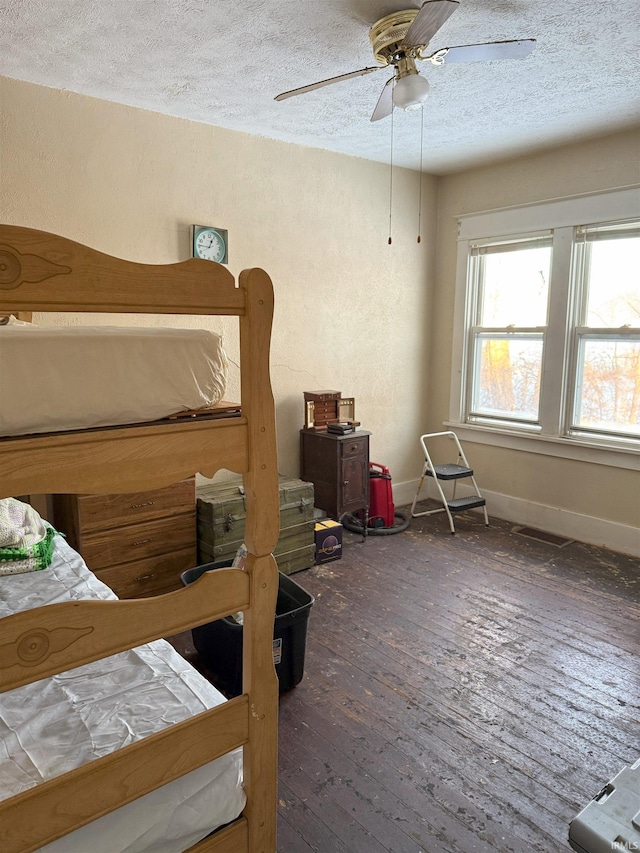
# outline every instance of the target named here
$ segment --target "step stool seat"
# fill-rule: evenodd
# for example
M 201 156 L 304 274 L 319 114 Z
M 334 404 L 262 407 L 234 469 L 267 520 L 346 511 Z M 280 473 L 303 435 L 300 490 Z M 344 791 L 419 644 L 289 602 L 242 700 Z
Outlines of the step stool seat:
M 437 479 L 449 480 L 465 478 L 473 476 L 473 469 L 456 464 L 448 463 L 433 466 Z M 427 475 L 434 476 L 431 470 L 427 469 Z
M 446 501 L 451 512 L 457 512 L 478 507 L 486 506 L 486 501 L 484 498 L 473 496 L 467 496 Z

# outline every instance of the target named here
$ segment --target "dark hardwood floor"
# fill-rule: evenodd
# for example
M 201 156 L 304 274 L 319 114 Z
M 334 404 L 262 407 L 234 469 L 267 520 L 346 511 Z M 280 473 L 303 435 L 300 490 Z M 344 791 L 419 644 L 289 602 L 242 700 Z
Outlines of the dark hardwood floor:
M 309 619 L 305 677 L 299 686 L 280 698 L 279 853 L 419 853 L 568 850 L 568 822 L 617 771 L 640 756 L 638 668 L 640 571 L 637 560 L 577 543 L 560 548 L 512 533 L 510 524 L 494 520 L 487 529 L 477 513 L 458 514 L 455 537 L 449 533 L 444 515 L 414 520 L 406 533 L 369 538 L 363 545 L 357 535 L 345 532 L 344 558 L 294 575 L 294 579 L 317 597 Z
M 551 853 L 568 850 L 568 823 L 614 774 L 640 756 L 638 633 L 640 570 L 635 559 L 578 543 L 560 548 L 513 533 L 511 524 L 493 519 L 487 529 L 480 514 L 470 512 L 456 515 L 456 536 L 450 535 L 444 515 L 413 520 L 405 533 L 367 539 L 345 531 L 343 559 L 294 574 L 293 579 L 317 597 L 309 618 L 304 681 L 280 698 L 279 853 L 489 853 Z

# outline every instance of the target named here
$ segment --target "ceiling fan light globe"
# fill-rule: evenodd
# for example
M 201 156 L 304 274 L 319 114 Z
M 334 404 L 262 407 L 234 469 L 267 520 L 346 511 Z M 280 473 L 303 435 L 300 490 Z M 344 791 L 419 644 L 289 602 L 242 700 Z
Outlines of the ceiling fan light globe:
M 394 105 L 405 110 L 412 110 L 419 109 L 426 99 L 429 93 L 429 83 L 425 78 L 416 73 L 412 73 L 401 78 L 394 84 L 393 99 Z

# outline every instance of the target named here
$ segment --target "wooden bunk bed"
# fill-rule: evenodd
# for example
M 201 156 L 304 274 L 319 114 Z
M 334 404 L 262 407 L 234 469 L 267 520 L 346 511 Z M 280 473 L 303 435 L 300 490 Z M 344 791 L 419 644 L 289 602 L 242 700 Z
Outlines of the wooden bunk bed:
M 236 748 L 243 747 L 243 774 L 247 803 L 241 816 L 190 848 L 188 853 L 275 853 L 278 687 L 272 659 L 273 624 L 278 583 L 277 567 L 272 556 L 279 530 L 274 407 L 269 374 L 269 351 L 274 295 L 269 277 L 260 268 L 242 271 L 237 284 L 228 270 L 211 262 L 195 260 L 164 266 L 138 264 L 117 259 L 62 237 L 18 226 L 0 225 L 0 309 L 4 312 L 123 312 L 195 315 L 235 315 L 240 318 L 241 416 L 229 418 L 202 418 L 0 438 L 0 498 L 35 493 L 109 494 L 160 488 L 199 473 L 211 478 L 221 467 L 243 474 L 247 508 L 246 541 L 249 553 L 245 570 L 226 569 L 208 573 L 182 590 L 151 598 L 116 601 L 75 601 L 49 605 L 0 619 L 0 693 L 239 611 L 244 611 L 243 695 L 0 802 L 0 847 L 4 853 L 28 853 Z

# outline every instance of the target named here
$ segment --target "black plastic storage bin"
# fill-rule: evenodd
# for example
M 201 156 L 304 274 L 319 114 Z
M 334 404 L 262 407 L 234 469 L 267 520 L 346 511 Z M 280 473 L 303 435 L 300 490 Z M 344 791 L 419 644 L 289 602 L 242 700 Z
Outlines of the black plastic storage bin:
M 303 678 L 308 620 L 314 597 L 289 577 L 279 571 L 279 584 L 274 627 L 273 656 L 280 692 L 293 689 Z M 191 629 L 195 647 L 223 692 L 231 697 L 242 694 L 242 653 L 243 627 L 230 616 Z M 194 582 L 206 571 L 231 567 L 233 561 L 219 561 L 198 566 L 181 573 L 181 579 L 184 586 Z

